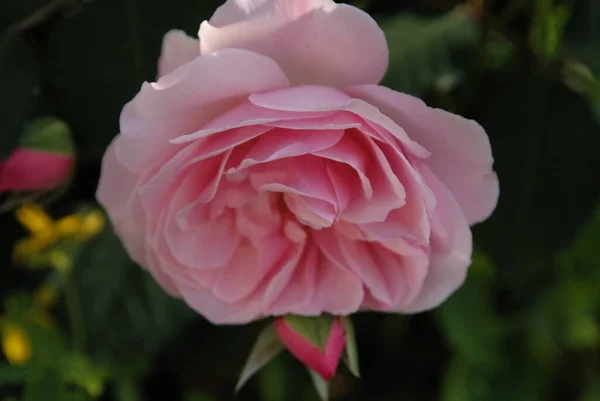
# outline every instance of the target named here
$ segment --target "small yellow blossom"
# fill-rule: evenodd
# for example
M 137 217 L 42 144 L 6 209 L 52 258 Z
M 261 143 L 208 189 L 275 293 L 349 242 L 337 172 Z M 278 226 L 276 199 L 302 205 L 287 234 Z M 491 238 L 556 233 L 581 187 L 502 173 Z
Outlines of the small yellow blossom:
M 101 232 L 105 225 L 105 219 L 104 215 L 100 212 L 96 210 L 89 213 L 83 218 L 82 225 L 80 232 L 84 237 L 89 238 L 95 236 Z
M 72 214 L 55 221 L 39 206 L 32 204 L 26 204 L 17 209 L 16 216 L 20 223 L 30 232 L 31 236 L 18 242 L 14 248 L 13 257 L 16 262 L 21 263 L 25 262 L 32 266 L 39 265 L 40 259 L 43 266 L 46 262 L 64 274 L 72 269 L 73 262 L 71 256 L 61 249 L 52 249 L 52 246 L 63 240 L 69 240 L 77 242 L 83 242 L 95 236 L 104 228 L 105 222 L 104 214 L 97 210 L 86 213 Z
M 32 237 L 37 238 L 40 243 L 49 245 L 54 241 L 55 237 L 54 228 L 53 230 L 54 223 L 49 215 L 44 212 L 40 207 L 34 204 L 27 204 L 17 209 L 16 214 L 17 220 L 31 233 Z
M 8 362 L 12 365 L 18 366 L 26 364 L 30 359 L 32 354 L 31 343 L 29 337 L 23 328 L 16 324 L 12 323 L 8 323 L 4 325 L 2 332 L 2 350 Z
M 78 234 L 81 230 L 82 226 L 82 220 L 81 216 L 77 214 L 73 214 L 62 218 L 57 221 L 54 227 L 57 236 L 62 237 L 70 236 L 74 236 Z
M 72 258 L 64 250 L 58 249 L 53 249 L 49 255 L 49 259 L 51 266 L 61 273 L 68 273 L 71 271 L 73 264 Z
M 26 261 L 29 256 L 38 254 L 41 250 L 48 246 L 47 242 L 43 238 L 35 237 L 30 237 L 19 241 L 15 246 L 13 250 L 13 260 L 18 263 Z

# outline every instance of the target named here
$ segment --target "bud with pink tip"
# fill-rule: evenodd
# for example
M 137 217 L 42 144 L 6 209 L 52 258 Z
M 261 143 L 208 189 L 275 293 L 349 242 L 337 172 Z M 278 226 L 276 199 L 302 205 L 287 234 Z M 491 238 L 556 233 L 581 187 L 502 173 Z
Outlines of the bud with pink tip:
M 280 339 L 290 352 L 303 363 L 317 373 L 327 382 L 335 375 L 339 361 L 346 346 L 346 332 L 340 318 L 323 316 L 319 318 L 308 318 L 296 316 L 281 317 L 275 321 L 275 326 Z
M 64 184 L 70 178 L 74 162 L 72 141 L 69 128 L 62 122 L 52 118 L 43 118 L 33 122 L 27 126 L 18 147 L 7 160 L 0 161 L 0 192 L 11 191 L 25 191 L 29 192 L 50 190 Z

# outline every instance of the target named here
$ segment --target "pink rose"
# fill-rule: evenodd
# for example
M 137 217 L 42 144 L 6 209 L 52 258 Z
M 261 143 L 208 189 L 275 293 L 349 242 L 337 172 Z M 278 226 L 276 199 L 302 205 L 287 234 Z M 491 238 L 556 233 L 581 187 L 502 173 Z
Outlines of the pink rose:
M 158 83 L 145 83 L 137 96 L 122 110 L 121 132 L 106 152 L 97 196 L 133 259 L 149 270 L 168 293 L 181 298 L 212 322 L 238 324 L 273 315 L 345 315 L 361 310 L 413 313 L 436 307 L 463 283 L 471 259 L 472 241 L 469 225 L 485 220 L 495 208 L 499 191 L 488 136 L 476 122 L 428 106 L 418 99 L 377 85 L 387 69 L 388 51 L 385 38 L 375 21 L 359 9 L 327 0 L 228 0 L 199 31 L 200 42 L 174 30 L 165 36 Z

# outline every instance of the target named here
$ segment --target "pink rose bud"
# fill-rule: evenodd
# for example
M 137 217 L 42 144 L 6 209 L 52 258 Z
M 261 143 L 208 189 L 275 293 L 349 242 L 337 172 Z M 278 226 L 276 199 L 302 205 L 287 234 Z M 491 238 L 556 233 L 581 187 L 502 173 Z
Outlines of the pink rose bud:
M 31 123 L 26 128 L 18 148 L 12 153 L 8 159 L 0 162 L 0 192 L 9 191 L 40 191 L 52 189 L 66 182 L 70 177 L 73 165 L 73 146 L 69 129 L 63 122 L 50 118 L 42 118 Z
M 340 318 L 325 317 L 309 318 L 293 316 L 276 319 L 275 326 L 280 339 L 290 352 L 303 363 L 317 373 L 327 382 L 335 375 L 339 361 L 346 345 L 346 334 Z

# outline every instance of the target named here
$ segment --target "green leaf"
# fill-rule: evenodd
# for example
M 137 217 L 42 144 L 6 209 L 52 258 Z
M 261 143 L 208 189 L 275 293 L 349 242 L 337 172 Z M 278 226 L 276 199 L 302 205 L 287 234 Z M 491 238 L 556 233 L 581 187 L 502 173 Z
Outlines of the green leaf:
M 57 366 L 60 372 L 62 379 L 67 383 L 75 385 L 86 391 L 92 398 L 99 398 L 104 392 L 106 383 L 109 377 L 109 370 L 95 364 L 85 355 L 78 353 L 67 353 L 59 360 Z
M 323 315 L 316 317 L 310 317 L 291 315 L 285 317 L 286 322 L 290 327 L 291 329 L 314 345 L 322 351 L 324 351 L 329 335 L 334 317 L 327 315 Z
M 282 351 L 286 348 L 280 340 L 276 330 L 274 324 L 269 324 L 260 334 L 241 373 L 240 377 L 236 386 L 236 392 L 240 390 L 248 380 Z
M 555 4 L 554 0 L 535 0 L 534 17 L 529 37 L 531 46 L 541 57 L 549 59 L 556 55 L 562 44 L 564 30 L 570 16 L 570 7 L 566 4 Z
M 356 377 L 360 377 L 360 370 L 357 345 L 354 326 L 350 318 L 351 317 L 344 317 L 343 320 L 344 327 L 346 334 L 346 363 L 351 373 Z
M 445 335 L 457 354 L 466 361 L 490 366 L 498 363 L 501 358 L 502 323 L 496 318 L 493 308 L 494 298 L 493 276 L 494 272 L 493 266 L 487 257 L 480 253 L 475 253 L 465 284 L 440 307 L 437 312 Z
M 492 369 L 488 369 L 459 357 L 452 360 L 444 378 L 444 382 L 441 393 L 441 401 L 504 401 L 508 400 L 539 401 L 548 399 L 547 389 L 550 383 L 547 376 L 538 362 L 532 359 L 523 349 L 514 349 L 507 353 L 507 363 Z
M 0 159 L 7 158 L 18 143 L 24 124 L 32 109 L 40 79 L 40 70 L 38 60 L 29 46 L 21 35 L 14 31 L 10 30 L 0 35 L 0 85 L 2 92 L 0 99 Z
M 68 396 L 66 385 L 61 379 L 57 372 L 50 370 L 46 370 L 37 375 L 31 377 L 26 384 L 23 396 L 22 401 L 65 401 Z
M 114 398 L 118 401 L 143 401 L 143 397 L 141 393 L 140 382 L 132 377 L 128 376 L 122 377 L 116 377 L 115 382 L 113 386 L 114 390 Z
M 27 379 L 34 371 L 31 366 L 14 366 L 4 363 L 0 363 L 0 387 L 5 385 L 9 385 L 20 384 L 26 381 Z
M 597 49 L 600 48 L 600 26 L 597 24 L 600 19 L 600 3 L 595 0 L 578 0 L 572 2 L 572 17 L 567 27 L 567 38 L 570 43 L 588 44 L 593 46 Z
M 470 16 L 466 7 L 457 7 L 456 9 L 440 17 L 423 17 L 407 14 L 402 14 L 382 24 L 390 49 L 390 66 L 383 84 L 397 90 L 415 95 L 421 95 L 431 90 L 440 79 L 459 72 L 466 61 L 465 52 L 472 48 L 477 42 L 480 34 L 478 26 Z
M 43 88 L 59 117 L 68 122 L 76 136 L 76 141 L 81 147 L 86 156 L 100 157 L 112 139 L 119 131 L 119 115 L 124 105 L 131 100 L 139 90 L 143 82 L 155 80 L 163 35 L 170 29 L 179 28 L 195 35 L 201 22 L 209 18 L 222 1 L 218 0 L 181 0 L 168 6 L 168 12 L 165 12 L 165 3 L 159 0 L 100 0 L 83 3 L 78 12 L 71 12 L 51 28 L 47 35 L 47 55 L 44 61 L 46 79 Z
M 597 382 L 593 383 L 580 400 L 581 401 L 596 401 L 600 400 L 600 381 L 595 381 Z
M 286 388 L 291 384 L 287 377 L 287 373 L 285 364 L 281 358 L 277 358 L 271 363 L 265 366 L 266 367 L 260 371 L 260 401 L 277 401 L 286 399 Z
M 317 373 L 311 369 L 307 369 L 310 375 L 314 386 L 317 393 L 319 397 L 322 401 L 329 401 L 329 387 L 327 382 Z
M 553 253 L 548 251 L 567 247 L 576 234 L 589 219 L 593 212 L 600 194 L 598 179 L 600 175 L 600 160 L 596 151 L 600 146 L 600 128 L 589 103 L 585 98 L 573 92 L 561 83 L 525 69 L 509 73 L 489 75 L 474 96 L 478 100 L 470 116 L 479 122 L 489 134 L 496 163 L 495 168 L 500 179 L 501 191 L 498 207 L 490 219 L 475 229 L 478 245 L 491 256 L 518 293 L 534 295 L 529 285 L 539 281 L 540 273 L 547 268 Z
M 41 370 L 55 366 L 57 360 L 61 358 L 67 351 L 66 339 L 63 333 L 58 326 L 52 323 L 42 311 L 35 309 L 33 300 L 30 293 L 16 293 L 5 300 L 6 313 L 5 318 L 9 321 L 21 327 L 26 334 L 31 346 L 31 358 L 27 362 L 28 369 L 37 370 Z
M 598 252 L 598 238 L 600 238 L 600 207 L 597 207 L 596 212 L 571 246 L 556 255 L 555 264 L 560 280 L 543 295 L 537 304 L 537 308 L 532 314 L 532 332 L 536 325 L 544 324 L 545 331 L 551 336 L 555 344 L 559 344 L 564 348 L 570 349 L 582 352 L 593 352 L 600 344 L 600 321 L 596 318 L 600 312 L 600 294 L 597 289 L 600 285 L 600 256 Z M 540 342 L 535 338 L 530 342 L 535 343 Z
M 71 136 L 70 128 L 62 121 L 52 117 L 43 117 L 29 122 L 25 127 L 23 134 L 21 138 L 20 145 L 27 148 L 47 151 L 57 153 L 71 155 L 74 153 L 74 145 Z
M 156 284 L 151 276 L 131 261 L 111 227 L 107 227 L 102 234 L 84 248 L 77 260 L 73 274 L 81 299 L 83 312 L 86 319 L 87 339 L 91 344 L 95 354 L 105 359 L 128 359 L 152 357 L 166 341 L 179 332 L 196 314 L 182 302 L 169 296 Z
M 528 354 L 526 350 L 515 347 L 505 351 L 509 356 L 510 361 L 500 369 L 496 371 L 489 381 L 489 391 L 481 401 L 505 401 L 509 400 L 544 401 L 551 399 L 550 388 L 552 384 L 549 373 L 545 371 L 548 367 L 540 364 Z
M 578 0 L 572 2 L 572 17 L 567 27 L 564 49 L 565 55 L 576 59 L 585 63 L 597 77 L 600 77 L 600 28 L 598 22 L 600 19 L 600 2 L 593 0 Z
M 480 371 L 472 364 L 461 357 L 456 357 L 451 362 L 449 366 L 446 370 L 442 389 L 441 390 L 441 401 L 486 401 L 486 391 L 489 384 L 486 377 L 481 377 L 476 374 Z

